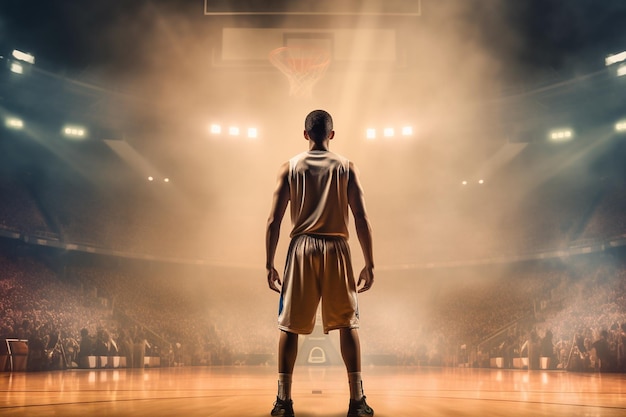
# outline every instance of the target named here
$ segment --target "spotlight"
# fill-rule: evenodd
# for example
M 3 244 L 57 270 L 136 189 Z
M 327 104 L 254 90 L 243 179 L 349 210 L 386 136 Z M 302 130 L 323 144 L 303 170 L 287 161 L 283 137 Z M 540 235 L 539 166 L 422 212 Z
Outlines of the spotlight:
M 367 130 L 366 128 L 366 138 L 372 140 L 376 138 L 376 129 L 372 128 L 368 128 Z
M 247 129 L 247 137 L 253 139 L 258 137 L 258 132 L 257 128 L 252 127 Z
M 626 64 L 621 64 L 617 69 L 616 74 L 618 77 L 625 76 L 626 76 Z
M 383 132 L 384 137 L 392 137 L 395 135 L 395 131 L 394 128 L 385 128 Z
M 170 179 L 166 177 L 166 179 L 165 177 L 163 181 L 166 183 L 169 183 L 170 181 Z
M 73 138 L 85 138 L 87 135 L 87 131 L 85 127 L 74 125 L 66 125 L 63 129 L 63 133 L 66 137 Z
M 240 134 L 240 130 L 239 127 L 237 127 L 231 126 L 233 127 L 229 127 L 229 135 L 234 136 L 238 136 Z
M 618 63 L 619 63 L 626 60 L 626 51 L 624 51 L 619 53 L 607 56 L 605 60 L 605 65 L 608 66 Z
M 5 119 L 5 126 L 8 128 L 12 129 L 19 130 L 23 129 L 24 125 L 24 123 L 21 119 L 13 117 L 8 117 L 6 118 Z
M 24 67 L 20 64 L 16 62 L 11 62 L 10 69 L 11 72 L 18 74 L 23 74 L 24 72 Z
M 216 124 L 212 124 L 210 127 L 210 133 L 215 134 L 220 134 L 222 130 L 220 125 Z
M 481 178 L 478 182 L 479 185 L 483 185 L 484 184 L 484 180 L 482 179 Z
M 622 133 L 626 132 L 626 120 L 621 120 L 615 124 L 615 131 L 618 132 Z
M 405 136 L 412 136 L 413 134 L 413 128 L 410 126 L 406 126 L 402 128 L 402 135 Z
M 31 64 L 35 64 L 35 57 L 31 54 L 17 50 L 13 50 L 12 55 L 15 59 Z
M 574 134 L 573 130 L 568 128 L 563 128 L 565 129 L 557 129 L 553 130 L 549 133 L 549 137 L 551 141 L 558 142 L 565 142 L 570 140 L 573 138 Z
M 152 176 L 148 176 L 147 180 L 148 178 L 148 182 L 149 180 L 150 182 L 154 181 L 154 177 Z
M 461 182 L 462 185 L 465 186 L 469 183 L 468 182 L 464 180 L 464 181 Z

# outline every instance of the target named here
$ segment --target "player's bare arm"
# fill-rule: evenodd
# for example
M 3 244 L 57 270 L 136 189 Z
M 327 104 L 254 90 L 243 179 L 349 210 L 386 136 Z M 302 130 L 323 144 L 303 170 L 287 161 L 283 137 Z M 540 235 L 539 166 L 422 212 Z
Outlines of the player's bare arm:
M 289 166 L 288 162 L 281 166 L 279 173 L 276 187 L 273 196 L 272 204 L 267 224 L 266 237 L 266 261 L 267 281 L 270 289 L 277 292 L 280 292 L 279 286 L 282 285 L 279 274 L 274 265 L 274 260 L 280 234 L 281 225 L 289 200 L 289 193 L 288 174 Z
M 369 290 L 373 284 L 374 280 L 374 270 L 373 249 L 371 229 L 365 206 L 363 191 L 359 180 L 357 171 L 354 165 L 350 162 L 350 172 L 348 184 L 348 201 L 354 218 L 357 235 L 363 254 L 365 262 L 365 266 L 360 273 L 357 285 L 359 293 Z

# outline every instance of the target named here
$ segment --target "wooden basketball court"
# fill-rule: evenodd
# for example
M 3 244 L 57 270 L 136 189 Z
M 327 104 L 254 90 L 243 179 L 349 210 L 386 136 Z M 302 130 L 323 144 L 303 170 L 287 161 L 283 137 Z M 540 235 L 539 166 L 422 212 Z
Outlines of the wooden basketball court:
M 242 416 L 268 416 L 276 393 L 276 376 L 274 367 L 185 367 L 139 370 L 78 370 L 35 373 L 0 373 L 0 415 L 31 416 Z M 375 410 L 375 416 L 569 416 L 626 416 L 626 374 L 581 374 L 556 371 L 537 371 L 396 367 L 372 367 L 364 369 L 364 385 L 369 402 Z M 342 367 L 298 367 L 295 372 L 293 394 L 296 417 L 324 416 L 329 417 L 346 416 L 348 397 L 346 377 Z

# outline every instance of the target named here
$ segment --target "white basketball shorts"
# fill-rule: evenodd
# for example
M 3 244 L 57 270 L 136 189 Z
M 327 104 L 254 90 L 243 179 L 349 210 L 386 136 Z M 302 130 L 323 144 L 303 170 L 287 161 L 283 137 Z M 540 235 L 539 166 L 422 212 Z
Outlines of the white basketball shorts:
M 325 333 L 335 329 L 346 328 L 359 328 L 357 293 L 351 262 L 350 250 L 347 241 L 342 238 L 302 235 L 293 237 L 288 250 L 279 305 L 278 329 L 298 334 L 310 334 L 314 330 L 317 309 L 321 299 L 323 328 Z

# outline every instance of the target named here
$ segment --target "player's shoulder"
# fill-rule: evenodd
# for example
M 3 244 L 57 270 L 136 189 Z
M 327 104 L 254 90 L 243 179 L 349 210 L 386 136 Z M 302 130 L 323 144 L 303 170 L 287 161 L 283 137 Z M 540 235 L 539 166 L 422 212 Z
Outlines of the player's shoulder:
M 349 159 L 345 156 L 344 155 L 328 151 L 330 152 L 327 153 L 329 158 L 336 161 L 342 165 L 346 167 L 348 167 L 351 163 Z
M 353 161 L 349 160 L 347 160 L 348 170 L 349 168 L 350 173 L 354 174 L 354 175 L 358 174 L 358 169 L 356 165 Z
M 287 164 L 292 166 L 296 164 L 300 161 L 306 158 L 308 154 L 307 152 L 301 152 L 293 156 L 286 162 Z

